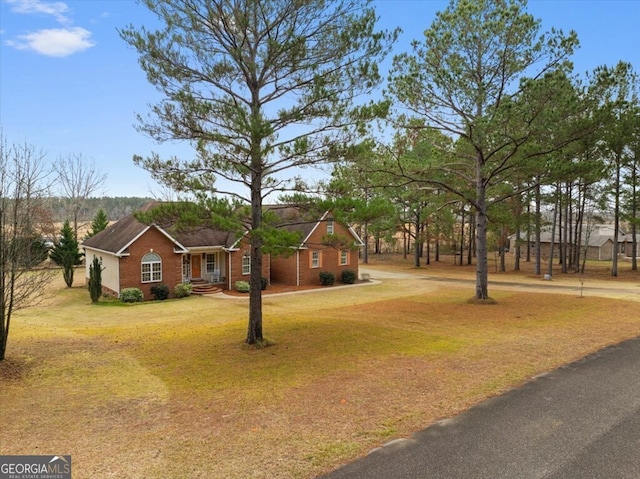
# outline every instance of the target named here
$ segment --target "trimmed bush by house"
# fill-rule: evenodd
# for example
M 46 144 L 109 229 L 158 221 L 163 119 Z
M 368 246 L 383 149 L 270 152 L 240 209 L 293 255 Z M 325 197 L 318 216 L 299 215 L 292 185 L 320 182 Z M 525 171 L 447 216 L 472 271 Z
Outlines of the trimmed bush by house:
M 121 301 L 127 303 L 142 302 L 144 298 L 143 297 L 143 293 L 141 289 L 133 287 L 128 288 L 121 289 L 120 297 Z
M 334 274 L 330 272 L 323 271 L 319 273 L 320 283 L 321 285 L 326 286 L 333 285 L 335 282 L 335 276 Z
M 168 286 L 164 284 L 159 284 L 161 285 L 155 285 L 151 287 L 151 293 L 155 298 L 157 300 L 164 300 L 168 298 L 169 296 L 170 291 Z
M 238 292 L 244 293 L 248 293 L 250 288 L 250 286 L 249 282 L 245 281 L 236 281 L 235 283 L 235 287 Z
M 192 284 L 188 283 L 180 283 L 175 286 L 174 290 L 174 294 L 176 298 L 181 298 L 186 297 L 191 295 L 193 289 Z
M 261 290 L 265 290 L 267 288 L 268 284 L 268 279 L 264 277 L 261 277 Z
M 100 297 L 102 293 L 102 282 L 101 277 L 102 267 L 101 262 L 98 257 L 94 257 L 93 261 L 89 266 L 89 275 L 88 288 L 90 296 L 92 303 L 98 302 Z
M 352 270 L 343 270 L 341 274 L 341 279 L 342 283 L 349 284 L 353 284 L 355 281 L 357 277 L 356 272 Z

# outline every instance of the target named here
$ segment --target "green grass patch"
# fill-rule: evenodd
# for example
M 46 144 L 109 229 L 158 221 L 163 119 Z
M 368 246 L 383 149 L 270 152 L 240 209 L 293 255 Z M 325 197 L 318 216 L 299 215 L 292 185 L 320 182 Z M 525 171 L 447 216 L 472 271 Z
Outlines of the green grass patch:
M 307 455 L 306 460 L 312 464 L 315 467 L 321 466 L 330 461 L 345 459 L 357 452 L 359 448 L 358 442 L 352 441 L 333 441 L 320 445 L 319 445 L 313 453 Z

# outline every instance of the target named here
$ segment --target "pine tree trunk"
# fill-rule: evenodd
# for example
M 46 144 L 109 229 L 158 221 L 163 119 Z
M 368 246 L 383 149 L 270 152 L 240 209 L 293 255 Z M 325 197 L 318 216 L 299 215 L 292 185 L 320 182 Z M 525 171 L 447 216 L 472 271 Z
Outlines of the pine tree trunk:
M 611 276 L 618 277 L 618 250 L 619 252 L 618 244 L 620 217 L 620 204 L 621 186 L 620 188 L 621 180 L 621 176 L 620 155 L 615 154 L 616 158 L 615 164 L 616 172 L 614 190 L 614 233 L 612 255 L 612 259 Z
M 251 193 L 251 221 L 252 227 L 250 235 L 250 253 L 251 263 L 250 280 L 249 303 L 249 315 L 248 330 L 246 339 L 246 343 L 252 345 L 263 341 L 262 318 L 262 291 L 261 287 L 262 267 L 262 237 L 260 231 L 262 224 L 262 214 L 261 177 L 255 170 L 252 174 Z
M 635 165 L 632 165 L 632 176 L 631 180 L 632 194 L 632 219 L 631 230 L 632 240 L 631 261 L 632 265 L 631 267 L 632 271 L 638 271 L 637 258 L 638 253 L 637 236 L 638 203 L 638 197 L 637 184 L 638 180 Z
M 488 293 L 488 268 L 487 245 L 487 222 L 486 199 L 486 190 L 482 176 L 481 159 L 480 156 L 477 160 L 476 173 L 476 257 L 477 264 L 476 267 L 476 300 L 486 300 L 489 298 Z
M 535 202 L 535 274 L 539 276 L 543 273 L 541 273 L 541 207 L 541 190 L 539 182 L 536 187 Z
M 459 265 L 462 266 L 463 264 L 464 244 L 464 240 L 465 218 L 465 212 L 464 205 L 461 212 L 461 218 L 460 239 L 460 246 L 459 251 L 460 261 Z
M 368 228 L 368 224 L 365 220 L 364 225 L 364 245 L 363 258 L 363 262 L 364 264 L 368 264 L 368 249 L 369 239 Z

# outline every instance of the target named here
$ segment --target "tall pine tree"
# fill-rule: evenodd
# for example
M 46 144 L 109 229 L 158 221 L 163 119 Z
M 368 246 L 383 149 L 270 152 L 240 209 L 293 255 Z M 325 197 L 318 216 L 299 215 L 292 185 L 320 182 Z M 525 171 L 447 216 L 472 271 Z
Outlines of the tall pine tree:
M 197 153 L 196 160 L 162 159 L 155 155 L 134 158 L 157 179 L 176 190 L 208 196 L 226 192 L 250 206 L 249 240 L 251 262 L 249 320 L 246 343 L 260 343 L 263 337 L 261 292 L 262 260 L 267 225 L 263 218 L 262 201 L 268 194 L 301 190 L 304 184 L 300 168 L 321 164 L 340 156 L 345 144 L 350 144 L 362 135 L 368 121 L 386 113 L 387 103 L 371 101 L 370 95 L 383 80 L 377 68 L 397 34 L 375 31 L 376 15 L 368 0 L 269 0 L 144 0 L 144 4 L 158 19 L 162 29 L 155 31 L 131 26 L 120 32 L 123 39 L 137 50 L 148 79 L 161 92 L 163 99 L 152 107 L 151 116 L 140 118 L 140 130 L 159 141 L 180 139 L 190 141 Z M 240 195 L 235 187 L 216 191 L 214 180 L 218 177 L 234 182 L 245 192 Z
M 96 214 L 92 222 L 90 231 L 86 234 L 84 239 L 87 239 L 93 236 L 103 230 L 108 226 L 109 222 L 107 215 L 104 209 L 100 208 Z
M 75 266 L 82 264 L 82 255 L 80 251 L 78 241 L 74 232 L 70 225 L 70 221 L 66 219 L 60 232 L 60 238 L 55 244 L 50 253 L 50 259 L 55 263 L 63 268 L 63 277 L 67 287 L 71 287 L 73 283 Z

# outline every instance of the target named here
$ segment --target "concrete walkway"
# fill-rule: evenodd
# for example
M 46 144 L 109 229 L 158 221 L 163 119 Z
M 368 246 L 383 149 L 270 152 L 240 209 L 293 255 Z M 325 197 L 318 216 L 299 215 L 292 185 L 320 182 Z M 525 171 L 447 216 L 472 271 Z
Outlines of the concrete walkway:
M 327 479 L 544 479 L 605 479 L 640 478 L 640 337 L 606 349 L 540 377 L 499 397 L 488 400 L 453 418 L 439 422 L 409 438 L 395 440 L 364 457 L 323 477 Z

